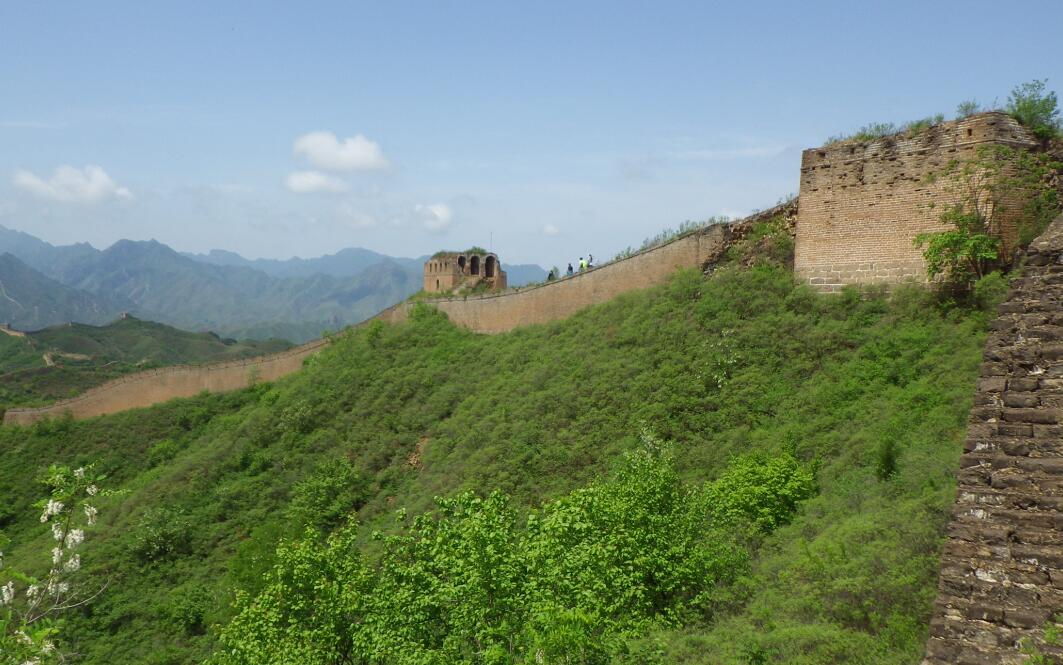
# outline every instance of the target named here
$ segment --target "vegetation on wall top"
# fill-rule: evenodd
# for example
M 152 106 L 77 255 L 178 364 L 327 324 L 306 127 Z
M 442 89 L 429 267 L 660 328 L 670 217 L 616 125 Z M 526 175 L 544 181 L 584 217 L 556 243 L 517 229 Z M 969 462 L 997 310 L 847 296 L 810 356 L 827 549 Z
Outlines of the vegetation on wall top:
M 955 119 L 964 119 L 983 112 L 1000 111 L 1008 113 L 1040 139 L 1050 139 L 1063 135 L 1063 122 L 1059 114 L 1056 93 L 1047 89 L 1047 80 L 1036 80 L 1016 86 L 1010 94 L 1006 105 L 1002 108 L 995 102 L 986 108 L 974 100 L 965 100 L 957 106 Z M 944 122 L 946 116 L 939 114 L 901 124 L 890 122 L 870 123 L 851 133 L 832 136 L 826 140 L 825 145 L 853 142 L 870 142 L 887 136 L 904 134 L 910 137 L 916 136 L 933 126 Z
M 1039 139 L 1048 139 L 1055 138 L 1063 134 L 1063 120 L 1060 115 L 1056 93 L 1047 89 L 1047 80 L 1035 80 L 1015 87 L 1009 96 L 1006 111 L 1035 134 Z

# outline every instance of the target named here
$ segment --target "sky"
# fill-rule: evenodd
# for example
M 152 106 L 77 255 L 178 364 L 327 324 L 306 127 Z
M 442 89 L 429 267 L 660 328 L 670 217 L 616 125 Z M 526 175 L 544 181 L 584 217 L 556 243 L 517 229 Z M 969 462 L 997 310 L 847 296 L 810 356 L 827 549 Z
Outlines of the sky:
M 749 214 L 797 191 L 801 151 L 871 122 L 901 122 L 940 113 L 950 117 L 961 100 L 1003 104 L 1014 85 L 1037 78 L 1063 92 L 1063 57 L 1058 53 L 1063 1 L 1046 1 L 736 2 L 312 2 L 0 0 L 0 223 L 58 244 L 89 242 L 102 249 L 119 239 L 156 239 L 182 251 L 231 250 L 252 258 L 313 257 L 356 245 L 398 257 L 488 245 L 506 262 L 562 266 L 590 253 L 603 259 L 683 221 Z

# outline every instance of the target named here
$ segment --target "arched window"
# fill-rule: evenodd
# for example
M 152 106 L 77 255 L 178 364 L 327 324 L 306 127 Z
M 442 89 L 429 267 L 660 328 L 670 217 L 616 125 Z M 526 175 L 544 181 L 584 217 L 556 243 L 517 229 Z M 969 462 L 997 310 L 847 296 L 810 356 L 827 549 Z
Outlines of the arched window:
M 470 275 L 479 275 L 479 265 L 480 261 L 479 256 L 473 255 L 470 260 Z
M 458 264 L 460 271 L 464 273 L 466 264 L 466 257 L 464 256 L 459 256 L 458 259 Z
M 439 291 L 440 289 L 440 281 L 438 278 L 436 281 L 436 291 Z
M 493 256 L 489 256 L 485 259 L 484 270 L 485 277 L 490 278 L 495 276 L 496 264 L 496 258 Z

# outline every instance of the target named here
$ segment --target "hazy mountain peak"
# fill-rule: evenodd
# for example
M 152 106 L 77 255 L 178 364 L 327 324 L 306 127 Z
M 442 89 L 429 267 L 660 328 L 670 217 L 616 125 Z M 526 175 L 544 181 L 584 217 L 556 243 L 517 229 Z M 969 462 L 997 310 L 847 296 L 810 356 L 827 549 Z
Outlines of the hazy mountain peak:
M 230 250 L 214 249 L 205 254 L 180 253 L 158 240 L 119 240 L 101 252 L 86 244 L 56 247 L 23 232 L 4 229 L 0 233 L 0 252 L 6 251 L 38 272 L 37 278 L 52 281 L 52 286 L 29 289 L 43 294 L 61 286 L 98 302 L 97 306 L 73 305 L 78 298 L 53 293 L 44 300 L 57 303 L 46 319 L 49 323 L 64 320 L 106 322 L 122 311 L 136 311 L 142 317 L 191 330 L 214 329 L 223 335 L 262 338 L 274 336 L 300 341 L 319 335 L 322 331 L 356 323 L 401 300 L 421 289 L 424 258 L 391 257 L 364 248 L 350 247 L 317 258 L 263 259 L 249 260 Z M 544 278 L 546 272 L 537 266 L 505 266 L 512 286 Z M 59 303 L 72 303 L 65 314 Z

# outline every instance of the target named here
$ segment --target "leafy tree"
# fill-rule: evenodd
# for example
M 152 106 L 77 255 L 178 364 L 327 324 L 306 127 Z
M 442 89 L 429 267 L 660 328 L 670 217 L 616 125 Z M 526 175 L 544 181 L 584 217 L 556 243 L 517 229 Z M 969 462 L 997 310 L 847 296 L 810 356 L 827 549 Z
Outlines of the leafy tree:
M 1059 210 L 1058 193 L 1051 184 L 1050 175 L 1061 167 L 1047 155 L 1001 145 L 979 147 L 973 159 L 952 161 L 942 172 L 933 175 L 932 179 L 945 178 L 945 192 L 955 197 L 956 202 L 946 206 L 940 218 L 950 229 L 945 231 L 919 234 L 914 243 L 923 248 L 928 276 L 932 279 L 942 275 L 951 286 L 967 291 L 975 280 L 982 278 L 1002 261 L 1002 235 L 1009 224 L 1016 226 L 1018 244 L 1027 244 L 1043 230 Z
M 718 523 L 748 526 L 759 533 L 769 533 L 779 526 L 787 523 L 796 511 L 798 504 L 815 493 L 815 482 L 811 470 L 805 468 L 789 453 L 772 458 L 762 454 L 750 454 L 733 461 L 727 471 L 708 488 L 711 515 Z
M 976 212 L 968 212 L 961 203 L 949 207 L 941 217 L 942 221 L 953 226 L 951 230 L 941 232 L 920 234 L 916 239 L 916 245 L 926 247 L 923 254 L 926 262 L 928 277 L 933 278 L 943 274 L 947 276 L 948 281 L 965 287 L 973 281 L 985 275 L 999 256 L 1001 242 L 999 237 L 990 233 L 985 219 Z
M 628 455 L 615 476 L 548 503 L 522 523 L 507 496 L 497 491 L 483 499 L 468 491 L 450 499 L 437 499 L 437 510 L 417 517 L 400 535 L 378 536 L 384 551 L 371 563 L 357 549 L 357 527 L 348 525 L 323 541 L 312 529 L 301 539 L 282 543 L 266 587 L 255 599 L 240 593 L 237 616 L 222 633 L 223 648 L 211 660 L 215 665 L 353 663 L 557 663 L 604 664 L 644 658 L 633 654 L 628 639 L 655 625 L 676 625 L 695 616 L 708 617 L 716 591 L 746 571 L 748 555 L 727 533 L 710 527 L 709 503 L 703 489 L 680 482 L 670 453 L 650 440 L 647 447 Z M 798 496 L 775 496 L 786 489 L 770 485 L 758 493 L 768 505 L 788 504 Z M 791 466 L 763 459 L 772 469 Z
M 1046 80 L 1034 80 L 1015 87 L 1009 96 L 1006 111 L 1028 128 L 1041 139 L 1055 138 L 1063 129 L 1063 121 L 1061 121 L 1057 97 L 1055 91 L 1047 91 Z

